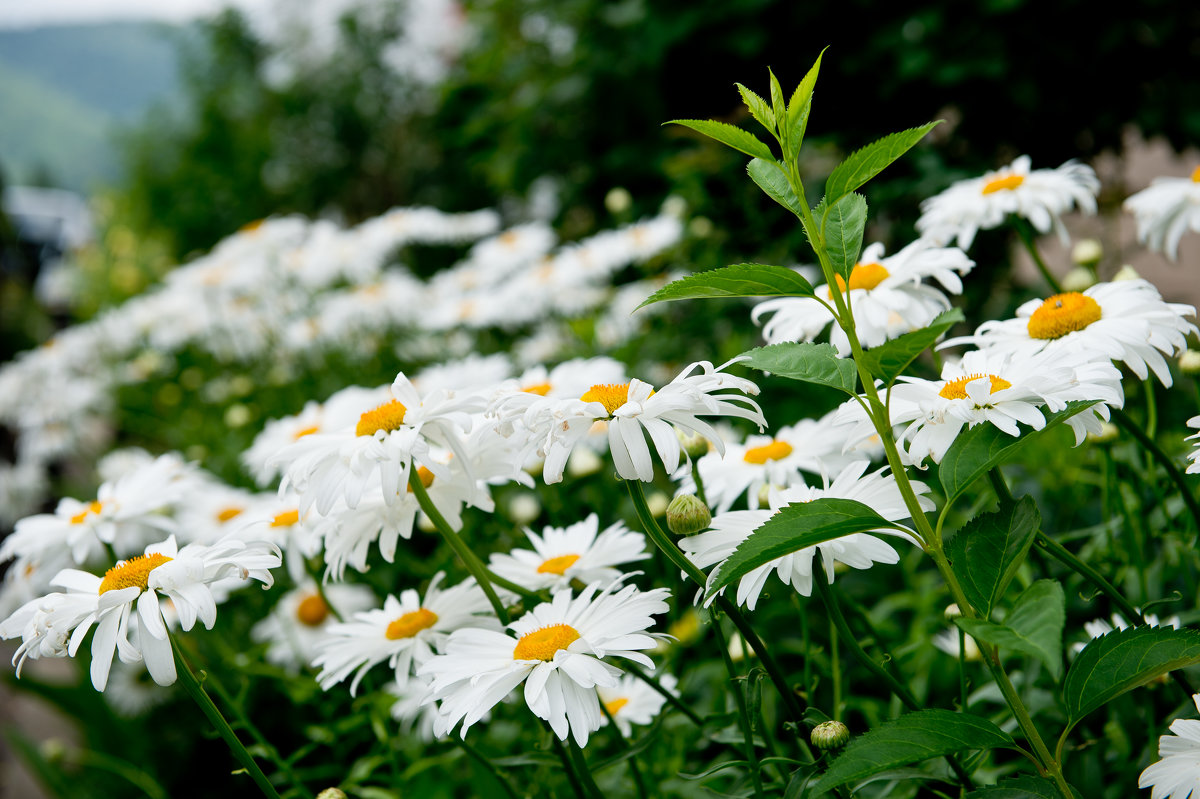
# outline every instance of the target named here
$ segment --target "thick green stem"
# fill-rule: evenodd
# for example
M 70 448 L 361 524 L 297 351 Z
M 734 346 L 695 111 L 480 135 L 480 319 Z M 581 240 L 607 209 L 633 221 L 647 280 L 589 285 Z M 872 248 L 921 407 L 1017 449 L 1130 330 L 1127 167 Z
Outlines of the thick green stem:
M 185 691 L 190 695 L 230 749 L 232 753 L 263 794 L 270 799 L 279 799 L 279 795 L 234 732 L 203 688 L 184 656 L 173 636 L 168 632 L 179 678 Z
M 592 799 L 604 799 L 604 796 L 596 784 L 581 748 L 571 738 L 565 746 L 573 762 L 577 774 L 583 786 L 584 794 Z
M 1133 436 L 1146 451 L 1164 468 L 1172 482 L 1179 491 L 1197 529 L 1200 530 L 1200 506 L 1183 473 L 1172 459 L 1121 409 L 1112 409 L 1112 419 L 1120 427 Z
M 762 799 L 763 789 L 760 767 L 753 740 L 753 731 L 746 705 L 743 688 L 740 684 L 740 676 L 736 671 L 729 652 L 729 644 L 721 628 L 720 619 L 714 619 L 713 627 L 729 678 L 737 707 L 739 724 L 742 730 L 744 742 L 744 751 L 754 788 L 754 795 Z
M 575 766 L 565 746 L 551 730 L 550 739 L 564 768 L 565 773 L 576 797 L 590 796 L 594 799 L 600 799 L 589 794 L 585 794 L 585 789 L 579 777 Z
M 1036 247 L 1031 225 L 1023 219 L 1017 219 L 1015 226 L 1019 236 L 1030 254 L 1035 265 L 1055 294 L 1060 294 L 1063 290 L 1061 285 L 1051 272 Z

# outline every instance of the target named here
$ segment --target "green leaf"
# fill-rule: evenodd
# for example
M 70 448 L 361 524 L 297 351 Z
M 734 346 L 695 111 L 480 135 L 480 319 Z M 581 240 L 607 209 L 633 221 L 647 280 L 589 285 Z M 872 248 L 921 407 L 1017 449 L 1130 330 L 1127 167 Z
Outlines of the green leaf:
M 756 158 L 772 160 L 773 154 L 768 146 L 752 134 L 742 129 L 729 124 L 711 120 L 671 120 L 668 124 L 678 124 L 690 128 L 734 149 Z
M 864 197 L 857 194 L 850 194 L 843 197 L 831 206 L 826 213 L 822 222 L 822 230 L 826 248 L 835 272 L 848 281 L 850 273 L 856 264 L 862 248 L 863 237 L 867 215 L 867 205 Z
M 831 498 L 820 498 L 807 502 L 790 504 L 780 509 L 762 525 L 754 530 L 710 576 L 706 596 L 713 596 L 722 588 L 736 581 L 749 572 L 787 554 L 851 534 L 886 528 L 896 529 L 898 525 L 881 517 L 868 506 L 854 500 Z
M 1054 783 L 1043 778 L 1031 775 L 1022 775 L 1014 778 L 1005 780 L 995 785 L 982 787 L 966 795 L 965 799 L 1062 799 L 1061 795 Z
M 883 381 L 885 386 L 891 385 L 898 376 L 924 351 L 930 347 L 956 323 L 966 321 L 961 309 L 953 308 L 941 313 L 926 327 L 905 334 L 865 351 L 863 361 L 869 372 Z
M 972 483 L 990 469 L 1011 458 L 1021 446 L 1039 435 L 1052 429 L 1071 417 L 1095 405 L 1099 401 L 1077 401 L 1069 403 L 1063 410 L 1047 414 L 1042 410 L 1047 422 L 1041 431 L 1028 431 L 1017 439 L 989 423 L 981 423 L 960 433 L 943 458 L 939 470 L 939 480 L 948 502 L 952 502 Z
M 896 767 L 969 749 L 980 750 L 1012 746 L 1012 738 L 987 719 L 965 713 L 957 713 L 940 709 L 927 709 L 908 714 L 887 722 L 852 740 L 842 754 L 833 761 L 813 791 L 817 793 Z
M 776 126 L 776 122 L 773 112 L 764 99 L 740 83 L 735 83 L 737 88 L 743 100 L 753 117 L 767 130 L 774 133 Z
M 756 158 L 747 165 L 747 171 L 752 180 L 770 197 L 783 206 L 794 213 L 798 218 L 802 216 L 801 206 L 785 175 L 773 158 L 766 159 Z
M 880 139 L 853 153 L 834 169 L 826 184 L 826 196 L 830 205 L 845 195 L 858 189 L 909 150 L 941 121 L 938 120 L 919 127 L 891 134 Z
M 1113 631 L 1089 642 L 1073 661 L 1062 686 L 1062 694 L 1071 727 L 1088 714 L 1118 696 L 1171 671 L 1200 662 L 1200 630 L 1163 627 L 1140 626 Z
M 1007 650 L 1038 658 L 1045 664 L 1056 681 L 1062 677 L 1062 638 L 1065 621 L 1065 598 L 1061 584 L 1053 580 L 1038 580 L 1021 594 L 1002 624 L 978 619 L 956 618 L 955 623 L 973 637 Z
M 787 105 L 786 130 L 779 131 L 784 135 L 786 157 L 789 161 L 795 158 L 801 148 L 811 109 L 812 98 L 824 50 L 824 48 L 814 64 L 797 87 Z
M 838 358 L 836 349 L 832 345 L 803 342 L 799 343 L 780 343 L 754 349 L 745 353 L 749 358 L 744 363 L 759 370 L 791 379 L 832 387 L 851 395 L 855 394 L 857 372 L 853 361 L 848 358 Z
M 757 264 L 738 264 L 722 268 L 698 273 L 674 281 L 660 288 L 638 306 L 639 308 L 658 302 L 702 298 L 778 296 L 813 296 L 814 290 L 809 282 L 793 270 L 780 266 Z
M 776 119 L 786 119 L 787 109 L 784 99 L 781 85 L 771 69 L 768 68 L 770 84 L 770 89 L 773 113 Z
M 979 515 L 963 526 L 946 544 L 946 553 L 967 600 L 987 618 L 1021 565 L 1035 537 L 1040 524 L 1040 514 L 1033 500 L 1027 496 L 1015 503 L 1003 501 L 997 511 Z

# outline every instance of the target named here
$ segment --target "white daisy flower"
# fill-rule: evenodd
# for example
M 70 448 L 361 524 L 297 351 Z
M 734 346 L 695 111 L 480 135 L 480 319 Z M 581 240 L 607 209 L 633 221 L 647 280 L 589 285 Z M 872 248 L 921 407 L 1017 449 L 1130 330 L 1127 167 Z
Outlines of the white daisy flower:
M 753 382 L 724 373 L 709 362 L 695 362 L 657 392 L 648 383 L 635 379 L 627 383 L 593 385 L 577 399 L 543 398 L 515 411 L 502 403 L 493 406 L 502 434 L 519 423 L 530 435 L 538 455 L 544 458 L 543 477 L 548 484 L 561 481 L 566 461 L 574 448 L 588 435 L 596 422 L 606 422 L 609 448 L 618 472 L 623 479 L 653 480 L 654 468 L 646 438 L 648 434 L 668 473 L 679 466 L 681 447 L 675 427 L 707 437 L 722 452 L 725 445 L 710 425 L 697 417 L 716 415 L 734 416 L 749 419 L 762 428 L 766 424 L 758 404 L 741 394 L 757 395 L 758 389 Z
M 431 693 L 431 683 L 428 678 L 413 675 L 405 682 L 390 683 L 384 687 L 384 691 L 396 699 L 390 710 L 391 717 L 398 722 L 400 731 L 405 736 L 415 736 L 418 740 L 428 743 L 436 739 L 435 726 L 438 715 L 437 704 L 427 701 Z
M 253 640 L 267 643 L 266 660 L 293 672 L 310 662 L 316 656 L 318 643 L 323 640 L 330 625 L 335 622 L 335 618 L 315 582 L 308 580 L 281 596 L 266 618 L 255 624 L 251 631 Z M 365 586 L 350 584 L 332 584 L 324 587 L 324 592 L 335 609 L 345 615 L 367 610 L 376 603 L 375 594 Z
M 969 429 L 980 423 L 990 423 L 1011 436 L 1020 436 L 1020 422 L 1038 430 L 1045 426 L 1042 406 L 1055 413 L 1075 400 L 1101 400 L 1099 404 L 1066 420 L 1080 444 L 1088 432 L 1099 432 L 1101 421 L 1109 418 L 1108 406 L 1122 407 L 1123 399 L 1119 371 L 1106 361 L 1090 361 L 1068 353 L 1017 357 L 1001 352 L 982 350 L 966 352 L 960 362 L 946 362 L 940 380 L 932 381 L 902 376 L 892 389 L 889 408 L 893 425 L 907 425 L 897 441 L 912 464 L 921 465 L 927 457 L 939 463 L 964 427 Z M 858 403 L 848 402 L 839 409 L 839 424 L 855 424 L 847 434 L 847 441 L 855 442 L 876 432 Z
M 415 589 L 404 590 L 398 599 L 389 594 L 382 609 L 362 611 L 353 614 L 353 621 L 330 624 L 318 646 L 312 665 L 321 669 L 316 679 L 324 691 L 351 676 L 350 693 L 354 695 L 362 678 L 375 665 L 386 660 L 398 682 L 405 682 L 416 667 L 428 661 L 443 646 L 450 632 L 464 628 L 499 629 L 499 623 L 492 614 L 492 608 L 484 593 L 471 579 L 444 590 L 439 587 L 446 574 L 439 572 L 432 578 L 423 599 Z
M 1200 795 L 1200 720 L 1177 719 L 1169 726 L 1173 735 L 1164 735 L 1159 738 L 1159 761 L 1146 768 L 1139 777 L 1138 788 L 1152 788 L 1151 799 L 1186 799 Z M 1200 694 L 1192 696 L 1196 706 L 1200 712 Z
M 594 583 L 573 597 L 571 591 L 561 591 L 508 626 L 512 633 L 468 628 L 454 632 L 446 643 L 445 654 L 429 659 L 418 673 L 432 678 L 432 698 L 441 704 L 435 732 L 442 736 L 461 723 L 461 735 L 520 684 L 525 682 L 524 699 L 534 715 L 547 721 L 561 741 L 571 734 L 581 748 L 603 721 L 596 687 L 617 687 L 622 671 L 604 659 L 625 658 L 653 670 L 653 662 L 641 651 L 656 648 L 656 637 L 645 632 L 653 623 L 653 616 L 668 611 L 666 588 L 643 592 L 631 585 L 622 587 L 615 583 L 602 590 Z
M 630 675 L 624 675 L 615 687 L 597 687 L 597 693 L 601 702 L 623 736 L 628 737 L 632 736 L 632 725 L 649 725 L 661 711 L 666 699 L 645 682 Z M 660 685 L 674 696 L 678 696 L 677 679 L 672 674 L 663 674 L 658 679 Z M 601 720 L 601 726 L 608 726 L 608 716 Z
M 13 637 L 13 625 L 23 623 L 23 658 L 33 646 L 41 647 L 41 654 L 61 655 L 65 631 L 72 630 L 64 653 L 73 657 L 93 624 L 97 627 L 91 643 L 91 679 L 96 690 L 104 691 L 115 652 L 126 664 L 144 660 L 152 678 L 161 686 L 174 683 L 176 672 L 161 600 L 170 600 L 169 615 L 176 617 L 183 631 L 190 630 L 198 619 L 210 630 L 216 620 L 216 602 L 210 585 L 230 576 L 258 580 L 268 587 L 274 582 L 269 570 L 280 566 L 280 554 L 267 542 L 244 542 L 230 537 L 211 546 L 192 544 L 179 550 L 173 537 L 147 548 L 145 555 L 120 562 L 101 577 L 75 569 L 62 570 L 51 583 L 68 591 L 45 596 L 32 614 L 23 608 L 0 627 L 0 637 Z M 136 620 L 131 619 L 136 604 Z
M 852 499 L 867 505 L 884 519 L 896 521 L 910 517 L 894 478 L 883 469 L 866 474 L 869 462 L 859 461 L 848 466 L 823 488 L 798 484 L 786 489 L 769 491 L 769 509 L 727 512 L 713 517 L 710 531 L 679 539 L 679 546 L 697 567 L 704 569 L 724 562 L 744 540 L 781 508 L 789 504 L 823 498 Z M 900 557 L 892 547 L 871 534 L 856 533 L 803 549 L 776 559 L 744 575 L 737 585 L 736 602 L 753 611 L 771 572 L 804 596 L 811 595 L 814 569 L 821 566 L 813 561 L 820 552 L 827 579 L 833 581 L 835 560 L 861 570 L 878 563 L 896 563 Z M 922 483 L 913 480 L 912 485 L 923 510 L 934 510 L 934 502 L 923 495 L 930 490 Z M 903 535 L 889 528 L 872 532 L 890 535 Z M 710 581 L 720 571 L 719 567 L 709 574 Z
M 845 431 L 833 426 L 836 409 L 818 420 L 805 419 L 792 426 L 780 428 L 773 436 L 750 435 L 742 444 L 728 445 L 724 455 L 712 450 L 696 461 L 707 499 L 717 513 L 725 513 L 744 494 L 751 510 L 759 508 L 763 500 L 763 493 L 768 487 L 783 488 L 802 481 L 801 470 L 824 477 L 843 469 L 850 462 L 864 458 L 861 454 L 842 455 L 846 440 Z M 680 493 L 695 493 L 695 483 L 689 467 L 685 464 L 676 475 L 680 482 Z
M 957 182 L 940 194 L 921 202 L 922 215 L 915 225 L 922 236 L 943 245 L 953 240 L 964 250 L 969 249 L 978 230 L 999 227 L 1010 213 L 1027 219 L 1041 234 L 1055 229 L 1065 245 L 1069 239 L 1060 217 L 1075 207 L 1088 214 L 1096 214 L 1096 196 L 1101 186 L 1092 167 L 1073 161 L 1068 161 L 1056 169 L 1031 170 L 1031 158 L 1021 155 L 1008 166 L 980 177 Z
M 1190 463 L 1186 470 L 1188 474 L 1200 473 L 1200 432 L 1184 438 L 1185 440 L 1197 442 L 1191 451 L 1187 456 Z M 1187 422 L 1187 426 L 1191 428 L 1200 430 L 1200 414 L 1191 418 Z
M 943 630 L 933 636 L 931 642 L 937 649 L 954 658 L 958 658 L 960 654 L 960 628 L 955 628 Z M 975 639 L 969 635 L 963 635 L 962 656 L 969 662 L 982 662 L 983 656 Z
M 961 249 L 935 246 L 929 239 L 918 239 L 890 257 L 884 257 L 884 245 L 877 243 L 868 246 L 851 272 L 848 283 L 838 276 L 838 288 L 848 294 L 858 337 L 864 347 L 874 347 L 901 335 L 926 326 L 941 312 L 951 307 L 943 291 L 921 282 L 926 278 L 933 278 L 948 292 L 959 295 L 963 289 L 960 275 L 966 275 L 975 264 Z M 763 336 L 767 343 L 814 340 L 834 319 L 826 306 L 832 298 L 832 289 L 825 283 L 815 289 L 817 296 L 826 302 L 812 298 L 778 298 L 758 303 L 752 311 L 752 320 L 763 325 Z M 840 327 L 834 324 L 829 335 L 842 358 L 850 354 L 849 341 Z M 769 313 L 771 317 L 763 324 L 760 318 Z
M 391 386 L 391 399 L 362 413 L 354 427 L 328 433 L 316 433 L 303 437 L 277 454 L 270 461 L 284 465 L 285 476 L 281 484 L 281 491 L 292 488 L 300 495 L 302 512 L 313 506 L 323 515 L 328 513 L 340 497 L 351 509 L 357 506 L 370 477 L 378 473 L 380 480 L 377 484 L 385 502 L 395 502 L 407 487 L 410 468 L 425 466 L 438 476 L 449 475 L 446 466 L 430 456 L 430 443 L 440 445 L 466 461 L 460 437 L 471 429 L 472 420 L 470 414 L 483 409 L 483 399 L 470 394 L 459 396 L 449 391 L 439 390 L 422 397 L 401 372 Z
M 1146 243 L 1151 250 L 1163 252 L 1173 261 L 1177 258 L 1179 241 L 1185 231 L 1200 232 L 1200 167 L 1196 167 L 1189 178 L 1164 177 L 1156 178 L 1149 187 L 1127 198 L 1122 207 L 1135 216 L 1138 230 L 1138 241 Z
M 541 536 L 528 529 L 525 534 L 535 549 L 515 549 L 510 554 L 494 553 L 490 559 L 490 569 L 501 577 L 535 591 L 546 589 L 557 590 L 569 587 L 574 580 L 586 585 L 594 582 L 609 583 L 622 574 L 615 566 L 649 558 L 643 534 L 628 530 L 620 521 L 598 533 L 598 516 L 593 513 L 584 520 L 564 528 L 546 527 Z
M 1032 300 L 1020 306 L 1015 319 L 986 321 L 972 335 L 946 342 L 943 346 L 969 342 L 982 349 L 1002 350 L 1023 358 L 1043 351 L 1056 355 L 1088 353 L 1123 362 L 1142 380 L 1148 376 L 1147 366 L 1167 388 L 1172 384 L 1170 369 L 1164 356 L 1186 351 L 1186 337 L 1198 333 L 1196 326 L 1184 318 L 1195 315 L 1195 308 L 1189 305 L 1164 302 L 1156 288 L 1146 281 L 1138 279 L 1111 283 L 1099 283 L 1085 290 L 1054 295 L 1043 301 Z

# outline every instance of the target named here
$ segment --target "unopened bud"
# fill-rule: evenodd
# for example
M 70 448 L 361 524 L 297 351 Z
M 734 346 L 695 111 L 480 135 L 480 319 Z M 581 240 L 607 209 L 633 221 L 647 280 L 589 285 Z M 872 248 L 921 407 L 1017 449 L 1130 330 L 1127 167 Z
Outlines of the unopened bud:
M 317 795 L 317 799 L 347 799 L 347 794 L 338 788 L 334 787 L 330 787 L 323 790 Z
M 536 496 L 532 494 L 520 494 L 512 499 L 509 505 L 509 516 L 514 523 L 520 525 L 526 525 L 537 519 L 541 512 L 541 505 Z
M 1082 266 L 1094 266 L 1103 258 L 1103 248 L 1101 244 L 1098 240 L 1089 238 L 1078 241 L 1074 246 L 1072 250 L 1071 257 L 1073 262 Z
M 58 763 L 65 759 L 67 754 L 67 749 L 63 741 L 57 738 L 49 738 L 42 743 L 39 748 L 41 756 L 47 761 L 51 763 Z
M 1112 282 L 1124 281 L 1141 279 L 1141 275 L 1130 265 L 1127 264 L 1122 266 L 1112 278 Z
M 1064 290 L 1070 292 L 1081 292 L 1095 284 L 1098 281 L 1090 268 L 1079 266 L 1072 269 L 1063 277 L 1061 285 Z
M 666 521 L 669 530 L 676 535 L 685 536 L 695 534 L 709 527 L 712 519 L 711 513 L 707 505 L 694 495 L 688 494 L 681 494 L 673 499 L 666 508 Z
M 850 740 L 850 731 L 846 725 L 838 721 L 827 721 L 819 724 L 811 731 L 810 740 L 813 746 L 822 751 L 836 750 L 845 746 Z
M 629 210 L 632 204 L 632 197 L 629 191 L 622 187 L 615 187 L 606 194 L 604 202 L 607 209 L 614 214 L 620 214 Z
M 603 462 L 595 452 L 585 446 L 576 448 L 569 456 L 566 467 L 567 474 L 574 478 L 584 477 L 598 472 L 603 466 Z
M 944 611 L 944 619 L 951 620 L 963 615 L 961 609 L 956 603 L 949 604 Z
M 691 460 L 695 460 L 705 455 L 709 452 L 710 446 L 708 439 L 697 433 L 689 434 L 680 429 L 676 429 L 676 434 L 683 450 Z
M 1200 374 L 1200 351 L 1188 349 L 1179 358 L 1178 363 L 1180 370 L 1187 375 L 1195 375 Z
M 1119 428 L 1114 424 L 1110 422 L 1102 422 L 1100 433 L 1089 433 L 1087 437 L 1090 442 L 1101 444 L 1111 442 L 1118 438 L 1119 434 Z
M 651 513 L 655 518 L 662 517 L 669 506 L 670 501 L 665 493 L 659 492 L 654 492 L 647 497 L 647 506 Z

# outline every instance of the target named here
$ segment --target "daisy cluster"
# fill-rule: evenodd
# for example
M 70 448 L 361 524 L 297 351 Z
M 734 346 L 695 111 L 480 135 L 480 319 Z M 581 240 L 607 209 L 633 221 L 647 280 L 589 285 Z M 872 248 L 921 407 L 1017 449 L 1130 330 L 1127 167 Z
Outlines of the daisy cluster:
M 529 337 L 530 354 L 540 360 L 555 355 L 560 321 L 604 309 L 597 321 L 598 337 L 614 346 L 637 330 L 628 317 L 629 298 L 646 296 L 659 281 L 638 281 L 619 290 L 611 285 L 618 270 L 656 255 L 679 241 L 683 227 L 676 217 L 667 214 L 557 248 L 554 232 L 539 222 L 500 231 L 500 216 L 492 210 L 450 215 L 428 208 L 401 208 L 347 229 L 329 221 L 287 217 L 267 219 L 222 241 L 210 253 L 170 272 L 164 284 L 86 323 L 72 327 L 0 369 L 0 422 L 17 433 L 16 461 L 0 465 L 5 487 L 0 494 L 0 522 L 15 520 L 43 498 L 49 464 L 62 458 L 97 455 L 111 442 L 115 389 L 174 372 L 174 355 L 190 347 L 223 363 L 270 363 L 275 370 L 313 354 L 377 351 L 394 331 L 406 330 L 406 351 L 470 349 L 470 337 L 456 339 L 448 333 L 492 329 L 541 329 L 545 335 Z M 463 260 L 425 281 L 393 261 L 397 251 L 409 245 L 448 245 L 476 242 Z

